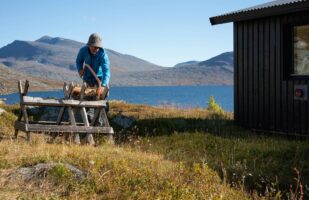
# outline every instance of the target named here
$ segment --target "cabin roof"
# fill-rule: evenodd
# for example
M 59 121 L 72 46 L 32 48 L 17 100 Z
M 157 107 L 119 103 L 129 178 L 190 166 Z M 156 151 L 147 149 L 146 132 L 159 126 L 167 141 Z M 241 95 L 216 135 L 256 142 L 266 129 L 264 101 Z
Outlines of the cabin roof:
M 253 19 L 278 15 L 291 13 L 309 10 L 309 0 L 277 0 L 251 7 L 235 11 L 220 15 L 209 18 L 212 25 L 220 24 L 224 23 L 242 21 Z

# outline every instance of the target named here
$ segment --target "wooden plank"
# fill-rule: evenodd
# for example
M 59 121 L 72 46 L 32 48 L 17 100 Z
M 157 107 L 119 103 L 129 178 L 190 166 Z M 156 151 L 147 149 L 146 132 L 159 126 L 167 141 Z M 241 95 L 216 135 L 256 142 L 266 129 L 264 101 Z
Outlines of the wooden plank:
M 18 86 L 20 101 L 20 108 L 19 115 L 17 120 L 19 121 L 22 119 L 23 113 L 23 108 L 22 110 L 23 105 L 22 107 L 23 103 L 22 105 L 23 99 L 23 90 L 21 80 L 18 81 Z
M 287 76 L 288 70 L 286 67 L 286 60 L 284 55 L 285 53 L 285 49 L 287 49 L 286 44 L 284 42 L 286 38 L 284 36 L 284 31 L 281 31 L 280 34 L 280 46 L 282 50 L 280 57 L 281 62 L 282 60 L 280 67 L 282 71 L 282 88 L 281 86 L 282 92 L 282 105 L 281 110 L 282 122 L 281 126 L 284 132 L 288 132 L 288 106 L 289 108 L 288 99 L 288 78 Z M 280 25 L 282 24 L 282 26 L 288 22 L 288 20 L 286 16 L 285 15 L 282 19 L 282 22 L 281 20 Z
M 304 135 L 306 134 L 306 129 L 307 131 L 306 126 L 307 122 L 306 120 L 307 108 L 308 100 L 306 101 L 300 101 L 299 110 L 300 120 L 299 124 L 300 122 L 300 133 Z M 301 85 L 307 85 L 307 82 L 304 80 L 302 80 L 301 83 Z M 308 91 L 308 88 L 307 89 Z
M 64 95 L 64 99 L 69 99 L 71 95 L 73 88 L 71 84 L 70 86 L 66 83 L 64 83 L 63 89 Z M 61 107 L 61 108 L 58 115 L 57 120 L 57 124 L 60 124 L 62 120 L 65 110 L 66 107 Z
M 19 113 L 17 121 L 20 121 L 23 115 L 22 110 L 20 107 L 19 112 Z
M 295 119 L 294 117 L 295 123 L 295 127 L 297 132 L 302 134 L 305 135 L 306 135 L 306 123 L 307 125 L 308 121 L 306 121 L 306 113 L 308 101 L 298 100 L 300 101 L 296 101 L 294 105 L 294 111 Z M 308 22 L 308 14 L 304 15 L 300 14 L 293 19 L 297 22 L 304 22 L 304 21 Z M 302 80 L 304 79 L 297 81 L 297 84 L 302 85 L 307 85 L 307 80 Z
M 276 114 L 275 110 L 276 98 L 275 86 L 276 82 L 276 76 L 275 71 L 276 67 L 275 62 L 276 57 L 275 35 L 276 31 L 275 20 L 273 17 L 270 21 L 270 30 L 269 28 L 270 34 L 270 41 L 269 45 L 270 51 L 269 60 L 269 74 L 269 98 L 270 96 L 269 105 L 269 126 L 270 130 L 275 130 L 275 126 Z
M 19 80 L 18 83 L 18 88 L 20 97 L 22 97 L 24 92 L 24 89 L 23 91 L 21 80 Z M 22 100 L 22 98 L 19 99 Z
M 259 62 L 258 60 L 259 66 L 259 91 L 258 95 L 259 101 L 259 115 L 258 124 L 259 128 L 264 128 L 264 123 L 263 125 L 264 119 L 264 78 L 264 54 L 263 56 L 264 50 L 264 24 L 262 20 L 259 20 L 259 42 L 258 46 L 259 52 L 258 51 L 259 57 Z
M 89 127 L 89 124 L 86 111 L 85 107 L 81 107 L 83 108 L 80 108 L 80 112 L 84 123 L 84 126 Z M 93 137 L 94 136 L 90 133 L 87 133 L 86 138 L 87 142 L 91 145 L 94 145 L 95 143 Z M 83 84 L 81 88 L 80 95 L 80 100 L 83 100 L 85 93 L 85 92 L 87 85 L 88 84 L 84 83 Z
M 72 107 L 68 107 L 69 119 L 71 126 L 77 127 L 76 126 L 76 122 L 74 114 Z M 76 144 L 80 144 L 80 138 L 78 133 L 74 133 L 74 143 Z
M 29 123 L 29 121 L 27 111 L 26 106 L 23 106 L 21 107 L 24 119 L 25 123 Z
M 294 97 L 294 89 L 295 85 L 301 85 L 302 83 L 302 81 L 300 80 L 296 80 L 292 83 L 294 83 L 293 90 L 294 108 L 293 106 L 294 122 L 294 132 L 301 133 L 301 105 L 302 101 L 300 100 L 295 100 Z M 301 15 L 297 15 L 293 17 L 293 21 L 298 22 L 302 21 L 301 20 Z M 294 43 L 292 46 L 294 50 Z
M 258 34 L 259 34 L 259 25 L 257 20 L 255 20 L 254 23 L 254 28 L 253 35 L 254 39 L 253 50 L 253 60 L 254 64 L 253 68 L 254 73 L 253 82 L 253 97 L 254 101 L 253 106 L 253 126 L 254 128 L 258 128 L 259 122 L 259 111 L 260 113 L 259 106 L 259 82 L 259 52 L 258 48 L 259 40 Z
M 234 36 L 233 34 L 234 40 L 234 44 L 233 42 L 234 48 L 234 56 L 233 54 L 234 60 L 234 122 L 237 122 L 238 120 L 238 74 L 237 76 L 238 72 L 238 33 L 237 24 L 239 24 L 235 22 L 233 28 Z
M 31 124 L 41 124 L 45 125 L 43 124 L 50 125 L 57 125 L 55 121 L 40 121 L 32 122 L 34 121 L 28 123 Z M 60 125 L 70 125 L 70 122 L 61 122 Z M 78 126 L 82 126 L 85 124 L 83 123 L 77 123 L 76 121 L 76 125 Z
M 103 121 L 103 123 L 105 127 L 109 127 L 110 125 L 108 120 L 107 115 L 105 111 L 105 109 L 101 109 L 101 114 Z
M 288 101 L 287 94 L 288 82 L 287 80 L 283 80 L 282 85 L 282 105 L 281 109 L 283 110 L 281 110 L 282 116 L 282 122 L 281 126 L 284 132 L 288 132 Z
M 243 86 L 244 88 L 243 73 L 243 24 L 239 22 L 238 25 L 238 62 L 237 68 L 238 84 L 237 89 L 238 87 L 238 97 L 237 95 L 238 101 L 238 123 L 239 125 L 243 125 L 244 117 L 244 109 L 243 105 L 244 93 Z
M 249 83 L 248 78 L 249 78 L 248 73 L 249 75 L 248 62 L 248 23 L 244 22 L 243 25 L 243 124 L 245 127 L 249 127 L 248 102 L 248 95 L 249 97 L 248 91 L 248 87 Z
M 56 121 L 58 125 L 59 124 L 60 124 L 62 120 L 65 110 L 65 107 L 61 107 Z
M 308 96 L 308 100 L 306 102 L 305 111 L 306 109 L 305 113 L 305 117 L 304 120 L 306 121 L 302 122 L 305 124 L 305 133 L 308 137 L 309 135 L 309 94 L 307 94 Z M 308 91 L 306 92 L 309 92 L 309 81 L 306 81 L 306 84 L 308 88 L 307 89 Z
M 288 122 L 288 132 L 290 133 L 294 133 L 294 101 L 294 84 L 292 80 L 289 80 L 288 83 L 287 95 L 288 99 L 287 103 L 288 109 L 287 108 Z
M 42 106 L 61 107 L 65 106 L 80 107 L 86 107 L 99 108 L 106 107 L 106 100 L 86 101 L 75 100 L 67 99 L 69 100 L 61 99 L 45 99 L 38 97 L 33 97 L 25 96 L 23 97 L 24 105 L 38 106 Z
M 114 132 L 112 127 L 94 127 L 88 126 L 90 127 L 83 126 L 63 125 L 56 125 L 36 124 L 26 124 L 23 122 L 17 122 L 19 121 L 15 122 L 15 128 L 22 131 L 27 132 L 25 131 L 38 132 L 55 133 L 53 132 L 62 133 L 89 133 L 96 134 L 94 133 L 103 134 L 113 134 Z
M 276 51 L 275 56 L 275 94 L 276 98 L 275 102 L 275 112 L 276 118 L 275 116 L 276 121 L 275 126 L 277 131 L 283 131 L 283 125 L 282 120 L 283 122 L 282 109 L 282 92 L 283 78 L 283 74 L 281 56 L 281 41 L 282 37 L 281 30 L 281 24 L 280 17 L 277 17 L 276 20 L 275 24 L 276 28 L 275 29 L 275 47 Z
M 28 92 L 29 86 L 29 82 L 30 81 L 26 80 L 24 89 L 23 94 L 23 96 L 26 96 Z
M 301 129 L 300 124 L 301 123 L 300 119 L 301 121 L 300 114 L 301 116 L 300 111 L 300 107 L 301 101 L 299 100 L 295 100 L 294 97 L 294 86 L 296 85 L 300 85 L 301 83 L 301 81 L 300 80 L 297 80 L 293 81 L 293 94 L 292 92 L 294 102 L 293 111 L 294 118 L 293 116 L 294 123 L 293 124 L 294 128 L 294 132 L 296 132 L 300 133 Z
M 64 99 L 69 99 L 70 97 L 71 92 L 72 88 L 73 87 L 69 87 L 69 86 L 65 81 L 63 87 Z M 57 118 L 56 123 L 58 126 L 61 123 L 66 107 L 61 107 Z M 54 133 L 53 135 L 52 133 L 52 140 L 53 142 L 58 135 L 58 133 Z
M 83 106 L 83 108 L 80 108 L 80 114 L 81 114 L 84 125 L 85 126 L 89 126 L 89 124 L 87 116 L 86 110 Z
M 285 69 L 287 74 L 287 89 L 286 93 L 287 97 L 287 117 L 288 133 L 294 133 L 294 83 L 290 76 L 289 76 L 291 72 L 292 73 L 289 69 Z M 285 67 L 289 68 L 290 66 L 288 65 L 292 64 L 292 55 L 288 55 L 287 53 L 292 53 L 287 51 L 286 51 L 284 55 L 283 55 L 285 59 Z M 288 49 L 293 47 L 292 43 L 288 42 L 283 42 L 283 49 L 286 50 L 290 50 Z M 285 30 L 284 34 L 289 38 L 284 38 L 285 41 L 290 41 L 290 40 L 292 37 L 289 30 Z M 291 24 L 293 21 L 291 16 L 287 16 L 286 19 L 285 23 Z
M 254 34 L 253 33 L 254 24 L 252 22 L 248 24 L 248 57 L 248 81 L 248 111 L 249 127 L 252 128 L 254 123 L 254 111 L 253 113 L 254 107 L 254 102 L 255 100 L 253 96 L 254 94 L 254 72 L 253 65 L 254 67 L 253 58 L 254 41 L 253 38 Z
M 269 19 L 266 19 L 264 22 L 264 69 L 263 73 L 264 77 L 264 96 L 263 94 L 264 100 L 264 110 L 263 125 L 264 129 L 269 130 L 270 130 L 270 124 L 269 126 L 270 118 L 270 94 L 269 90 L 270 84 L 270 59 L 270 45 L 269 47 L 270 41 L 270 37 Z

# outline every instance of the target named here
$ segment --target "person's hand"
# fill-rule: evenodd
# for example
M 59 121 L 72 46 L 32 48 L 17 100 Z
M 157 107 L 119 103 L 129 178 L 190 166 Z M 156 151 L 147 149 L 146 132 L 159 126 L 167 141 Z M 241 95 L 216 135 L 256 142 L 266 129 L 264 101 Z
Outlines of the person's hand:
M 84 69 L 80 69 L 82 70 L 79 70 L 79 76 L 82 77 L 84 72 Z
M 100 86 L 97 90 L 97 95 L 98 97 L 102 97 L 103 95 L 104 89 L 106 89 L 102 86 Z

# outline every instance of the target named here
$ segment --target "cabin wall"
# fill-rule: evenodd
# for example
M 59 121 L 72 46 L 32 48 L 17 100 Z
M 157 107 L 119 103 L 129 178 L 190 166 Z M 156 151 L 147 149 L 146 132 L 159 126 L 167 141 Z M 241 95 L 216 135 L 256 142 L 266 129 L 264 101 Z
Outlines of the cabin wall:
M 235 122 L 239 125 L 255 129 L 275 131 L 290 133 L 295 134 L 309 135 L 309 101 L 294 100 L 294 84 L 309 85 L 309 78 L 297 79 L 287 76 L 288 70 L 287 55 L 285 48 L 289 45 L 285 39 L 286 35 L 285 30 L 286 25 L 296 23 L 300 21 L 309 20 L 309 16 L 306 12 L 302 13 L 286 15 L 234 23 L 234 64 L 235 68 L 234 73 L 234 108 Z

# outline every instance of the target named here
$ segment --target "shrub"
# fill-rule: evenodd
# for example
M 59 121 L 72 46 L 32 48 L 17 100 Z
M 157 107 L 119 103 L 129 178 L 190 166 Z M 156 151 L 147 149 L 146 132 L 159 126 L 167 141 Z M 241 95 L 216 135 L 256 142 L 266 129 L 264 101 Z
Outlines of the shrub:
M 216 102 L 214 97 L 212 96 L 210 96 L 208 105 L 207 110 L 211 112 L 213 112 L 219 114 L 223 114 L 224 111 L 223 110 Z

